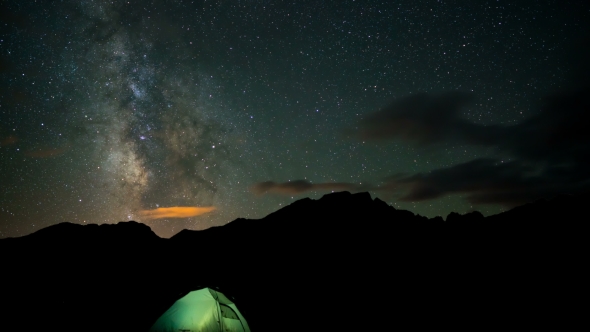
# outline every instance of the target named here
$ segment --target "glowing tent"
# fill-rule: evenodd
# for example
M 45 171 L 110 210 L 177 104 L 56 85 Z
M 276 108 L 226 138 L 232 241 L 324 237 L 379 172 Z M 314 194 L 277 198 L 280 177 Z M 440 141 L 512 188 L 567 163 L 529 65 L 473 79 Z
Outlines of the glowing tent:
M 181 331 L 188 332 L 223 332 L 227 331 L 236 332 L 250 332 L 247 322 L 233 302 L 228 299 L 224 294 L 208 288 L 193 291 L 175 302 L 154 324 L 149 332 L 177 332 Z

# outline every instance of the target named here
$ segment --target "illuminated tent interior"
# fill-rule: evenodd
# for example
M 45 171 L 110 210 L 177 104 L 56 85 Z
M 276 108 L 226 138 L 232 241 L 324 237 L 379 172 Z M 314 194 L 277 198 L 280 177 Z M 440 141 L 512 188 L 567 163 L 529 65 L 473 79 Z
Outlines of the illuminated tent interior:
M 176 332 L 180 331 L 189 332 L 215 332 L 219 331 L 244 332 L 249 332 L 250 330 L 246 321 L 234 303 L 221 293 L 209 288 L 203 288 L 203 289 L 190 292 L 185 296 L 174 303 L 163 315 L 159 317 L 150 330 L 150 332 Z

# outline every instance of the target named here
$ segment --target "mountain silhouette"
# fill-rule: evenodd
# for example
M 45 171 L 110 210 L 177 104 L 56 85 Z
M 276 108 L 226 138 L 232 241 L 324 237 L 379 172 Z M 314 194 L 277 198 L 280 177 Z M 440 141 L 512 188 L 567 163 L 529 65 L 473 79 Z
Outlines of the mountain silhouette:
M 477 211 L 463 215 L 452 213 L 445 218 L 428 218 L 394 208 L 366 193 L 339 192 L 327 195 L 318 200 L 302 199 L 259 220 L 238 219 L 226 225 L 199 231 L 184 230 L 169 239 L 158 238 L 146 224 L 125 221 L 114 225 L 82 225 L 66 223 L 51 226 L 26 236 L 0 240 L 2 259 L 0 291 L 0 329 L 6 331 L 26 330 L 97 331 L 147 331 L 153 322 L 176 300 L 192 290 L 204 287 L 219 289 L 234 300 L 254 331 L 307 331 L 350 330 L 365 331 L 401 328 L 450 327 L 464 329 L 495 327 L 573 327 L 584 309 L 576 303 L 585 297 L 583 288 L 588 276 L 584 268 L 587 249 L 585 207 L 590 195 L 561 196 L 528 204 L 487 218 Z

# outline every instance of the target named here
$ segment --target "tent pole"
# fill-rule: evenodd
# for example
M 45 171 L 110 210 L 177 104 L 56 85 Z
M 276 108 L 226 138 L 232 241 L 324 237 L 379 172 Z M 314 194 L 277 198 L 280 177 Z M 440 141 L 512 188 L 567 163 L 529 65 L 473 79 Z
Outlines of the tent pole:
M 218 298 L 218 295 L 216 290 L 214 290 L 216 299 L 216 303 L 218 310 L 218 314 L 219 324 L 220 332 L 223 332 L 222 320 L 220 306 Z

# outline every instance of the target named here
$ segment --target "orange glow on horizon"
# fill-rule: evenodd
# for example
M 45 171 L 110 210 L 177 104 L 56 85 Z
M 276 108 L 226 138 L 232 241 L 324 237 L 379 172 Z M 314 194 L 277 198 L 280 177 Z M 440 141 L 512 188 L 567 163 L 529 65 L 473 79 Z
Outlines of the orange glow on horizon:
M 212 206 L 210 207 L 167 207 L 159 208 L 152 210 L 143 210 L 139 212 L 142 217 L 152 220 L 156 219 L 171 218 L 186 218 L 198 216 L 214 211 L 217 208 Z

